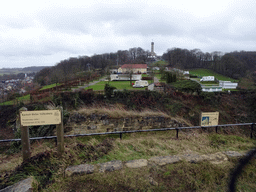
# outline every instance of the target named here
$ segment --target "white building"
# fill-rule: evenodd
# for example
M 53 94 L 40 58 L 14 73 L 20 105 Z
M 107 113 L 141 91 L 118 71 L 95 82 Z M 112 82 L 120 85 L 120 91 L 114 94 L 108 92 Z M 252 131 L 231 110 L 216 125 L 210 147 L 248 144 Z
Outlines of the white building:
M 160 68 L 158 67 L 154 67 L 151 69 L 156 70 L 158 70 L 159 72 Z
M 219 81 L 219 86 L 220 86 L 224 89 L 236 89 L 238 85 L 238 83 L 233 83 L 230 81 Z
M 222 87 L 207 86 L 200 86 L 202 87 L 202 91 L 205 92 L 221 92 L 222 91 Z
M 110 80 L 113 81 L 126 81 L 130 80 L 129 74 L 111 74 L 110 76 Z M 138 81 L 142 79 L 142 75 L 140 74 L 132 74 L 132 80 Z
M 201 80 L 200 78 L 200 81 L 214 81 L 215 79 L 215 77 L 213 76 L 203 76 Z

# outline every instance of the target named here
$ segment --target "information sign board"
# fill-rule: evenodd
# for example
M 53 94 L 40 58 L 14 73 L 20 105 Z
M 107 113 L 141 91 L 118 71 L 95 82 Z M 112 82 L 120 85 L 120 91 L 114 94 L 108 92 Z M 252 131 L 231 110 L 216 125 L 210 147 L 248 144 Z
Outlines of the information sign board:
M 20 111 L 20 115 L 21 125 L 24 126 L 28 126 L 45 125 L 60 124 L 61 122 L 61 111 L 59 110 L 38 110 L 36 111 Z
M 201 126 L 213 126 L 218 125 L 219 116 L 219 112 L 202 112 L 201 114 L 201 118 L 200 120 Z

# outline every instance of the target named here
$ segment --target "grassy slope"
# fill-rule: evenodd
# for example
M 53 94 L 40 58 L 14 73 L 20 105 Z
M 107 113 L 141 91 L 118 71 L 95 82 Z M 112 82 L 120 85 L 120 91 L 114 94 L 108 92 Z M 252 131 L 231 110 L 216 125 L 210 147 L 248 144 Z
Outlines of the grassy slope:
M 30 101 L 30 94 L 20 97 L 17 98 L 18 101 L 24 101 L 22 102 Z M 16 102 L 13 100 L 9 101 L 7 101 L 3 103 L 0 103 L 0 105 L 12 105 Z
M 68 191 L 78 185 L 76 184 L 83 184 L 76 190 L 87 191 L 93 190 L 118 191 L 142 191 L 146 189 L 146 191 L 167 191 L 171 189 L 174 191 L 187 191 L 191 190 L 202 191 L 225 191 L 229 174 L 229 170 L 233 168 L 236 162 L 230 161 L 223 165 L 213 165 L 207 162 L 203 162 L 198 164 L 193 164 L 182 162 L 176 164 L 160 167 L 156 167 L 137 169 L 132 170 L 128 169 L 111 173 L 98 173 L 93 175 L 70 178 L 66 178 L 58 177 L 59 181 L 49 187 L 46 191 L 50 189 L 53 191 Z M 130 134 L 126 134 L 122 140 L 114 138 L 113 148 L 110 152 L 97 160 L 91 162 L 92 164 L 105 162 L 113 160 L 119 160 L 126 161 L 134 159 L 147 159 L 153 156 L 162 156 L 178 154 L 184 154 L 188 150 L 194 151 L 201 154 L 213 153 L 219 151 L 233 150 L 240 151 L 248 150 L 255 145 L 255 142 L 242 136 L 229 135 L 201 134 L 195 131 L 187 133 L 181 133 L 179 140 L 176 140 L 174 130 L 169 132 L 148 133 Z M 251 183 L 256 176 L 254 172 L 256 170 L 254 162 L 247 170 L 247 172 L 240 180 L 239 188 L 250 190 L 254 189 L 256 185 Z M 93 139 L 85 138 L 78 138 L 76 141 L 80 143 L 97 145 L 102 138 Z M 147 176 L 158 182 L 158 186 L 154 186 L 149 184 Z M 249 173 L 251 176 L 246 175 Z
M 54 84 L 48 85 L 45 86 L 40 89 L 41 90 L 42 90 L 54 87 L 56 86 L 55 82 Z M 57 85 L 62 85 L 58 83 L 57 83 Z
M 45 185 L 45 175 L 52 165 L 56 168 L 52 169 L 53 183 L 47 186 L 43 191 L 73 191 L 71 190 L 82 191 L 166 191 L 171 189 L 174 191 L 225 191 L 230 171 L 234 168 L 237 162 L 236 160 L 230 160 L 223 164 L 217 165 L 213 165 L 208 162 L 202 162 L 197 164 L 193 164 L 185 162 L 180 162 L 176 164 L 159 167 L 146 167 L 138 169 L 128 169 L 124 168 L 123 170 L 109 173 L 96 173 L 91 175 L 81 176 L 75 176 L 71 178 L 63 176 L 63 171 L 67 166 L 85 163 L 92 164 L 106 162 L 113 160 L 119 160 L 126 161 L 134 159 L 147 159 L 154 156 L 163 156 L 179 154 L 186 154 L 188 150 L 201 154 L 214 153 L 220 151 L 225 151 L 230 150 L 239 152 L 248 150 L 255 146 L 255 141 L 238 133 L 229 135 L 225 134 L 206 133 L 199 131 L 180 132 L 178 141 L 176 138 L 175 131 L 169 131 L 165 132 L 146 133 L 128 134 L 123 134 L 123 139 L 119 140 L 119 135 L 70 138 L 65 138 L 65 153 L 62 158 L 58 158 L 54 154 L 56 147 L 53 140 L 34 142 L 31 147 L 33 156 L 41 152 L 52 151 L 50 157 L 41 160 L 35 164 L 30 164 L 24 171 L 14 174 L 11 181 L 19 180 L 26 177 L 26 170 L 28 175 L 34 175 L 40 183 L 41 187 Z M 254 181 L 256 178 L 256 172 L 255 161 L 251 165 L 247 166 L 246 171 L 239 179 L 239 189 L 247 191 L 255 189 L 256 185 Z M 1 154 L 0 175 L 4 175 L 21 163 L 21 151 L 18 154 L 10 155 Z M 113 138 L 110 148 L 102 142 L 107 138 Z M 78 144 L 94 147 L 87 147 L 85 151 L 74 147 Z M 151 185 L 148 178 L 151 178 L 158 183 L 158 186 Z M 1 177 L 0 184 L 5 177 Z M 106 148 L 107 152 L 101 152 Z
M 189 72 L 190 74 L 200 76 L 200 77 L 205 76 L 214 76 L 219 80 L 228 81 L 237 82 L 238 80 L 233 79 L 219 74 L 209 69 L 190 69 Z
M 170 188 L 180 191 L 189 191 L 193 190 L 202 191 L 224 191 L 229 172 L 235 165 L 231 160 L 224 165 L 216 166 L 206 162 L 197 164 L 191 164 L 183 162 L 158 168 L 128 169 L 111 173 L 87 175 L 82 177 L 66 178 L 63 177 L 63 170 L 70 165 L 75 165 L 83 163 L 90 163 L 92 164 L 105 162 L 113 160 L 120 160 L 124 161 L 143 158 L 147 159 L 153 156 L 162 156 L 186 153 L 187 149 L 201 154 L 214 153 L 218 151 L 245 151 L 256 145 L 255 141 L 238 133 L 235 135 L 234 127 L 224 132 L 230 134 L 208 134 L 195 131 L 184 132 L 180 132 L 178 141 L 175 137 L 175 131 L 152 133 L 123 134 L 123 140 L 119 140 L 119 135 L 112 136 L 114 139 L 113 148 L 100 152 L 101 147 L 95 147 L 93 151 L 81 151 L 74 148 L 78 143 L 85 144 L 89 146 L 95 146 L 101 143 L 106 136 L 72 138 L 65 138 L 65 153 L 62 160 L 52 155 L 49 161 L 44 161 L 26 168 L 30 175 L 36 175 L 41 186 L 46 186 L 44 174 L 52 172 L 54 180 L 53 184 L 49 185 L 45 191 L 69 191 L 77 187 L 81 186 L 81 191 L 85 190 L 103 191 L 98 187 L 109 185 L 105 191 L 136 191 L 144 191 L 166 191 Z M 220 124 L 246 121 L 236 115 L 246 113 L 245 101 L 240 99 L 240 95 L 223 95 L 217 103 L 204 103 L 203 105 L 195 98 L 174 98 L 170 100 L 169 107 L 169 112 L 175 116 L 182 117 L 186 119 L 194 124 L 198 123 L 198 119 L 196 115 L 201 111 L 220 111 Z M 3 175 L 12 170 L 17 166 L 21 164 L 21 152 L 13 155 L 9 155 L 5 153 L 0 153 L 0 182 L 8 183 L 7 180 L 2 181 Z M 44 151 L 56 151 L 55 141 L 47 140 L 32 143 L 32 156 Z M 248 187 L 252 183 L 252 187 L 256 187 L 252 181 L 256 172 L 255 167 L 242 178 L 241 182 L 244 182 L 244 187 Z M 23 172 L 11 177 L 12 182 L 18 181 L 28 175 Z M 152 186 L 144 176 L 148 175 L 158 182 L 159 186 Z M 118 111 L 114 108 L 112 112 L 117 112 L 120 116 L 123 111 Z M 53 165 L 56 169 L 50 170 L 49 163 Z M 7 151 L 9 147 L 7 146 L 0 151 Z M 103 107 L 101 107 L 102 113 L 107 114 Z M 97 111 L 90 111 L 90 113 L 97 113 Z M 88 156 L 93 158 L 85 160 Z M 135 114 L 132 110 L 129 114 Z M 123 106 L 119 103 L 120 109 Z M 129 116 L 127 113 L 122 116 Z M 193 123 L 192 119 L 197 121 Z M 250 126 L 244 129 L 250 129 Z M 206 176 L 206 180 L 202 179 Z M 171 187 L 169 183 L 173 183 Z M 240 105 L 237 105 L 238 101 Z M 249 181 L 244 180 L 249 179 Z

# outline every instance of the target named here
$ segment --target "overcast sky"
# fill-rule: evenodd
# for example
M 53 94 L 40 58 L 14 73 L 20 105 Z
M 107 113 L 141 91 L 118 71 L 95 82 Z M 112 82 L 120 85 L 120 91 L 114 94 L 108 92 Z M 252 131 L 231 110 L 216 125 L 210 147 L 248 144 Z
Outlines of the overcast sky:
M 256 0 L 217 0 L 213 1 L 201 0 L 180 0 L 176 1 L 136 0 L 129 1 L 113 0 L 67 0 L 33 1 L 25 0 L 8 0 L 1 2 L 0 11 L 0 68 L 8 68 L 34 66 L 52 66 L 58 63 L 59 61 L 73 57 L 114 52 L 121 50 L 127 50 L 134 47 L 139 47 L 149 51 L 152 38 L 155 44 L 155 51 L 158 55 L 162 55 L 170 47 L 185 48 L 189 50 L 197 48 L 204 52 L 208 52 L 219 51 L 223 52 L 240 51 L 256 51 Z

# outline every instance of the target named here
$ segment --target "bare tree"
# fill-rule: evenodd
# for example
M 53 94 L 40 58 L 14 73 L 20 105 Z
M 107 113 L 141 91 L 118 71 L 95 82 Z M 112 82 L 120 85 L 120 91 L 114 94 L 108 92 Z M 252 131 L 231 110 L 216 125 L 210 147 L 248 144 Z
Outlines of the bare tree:
M 135 61 L 137 57 L 137 49 L 135 46 L 134 48 L 130 48 L 129 51 L 131 57 L 133 61 Z

